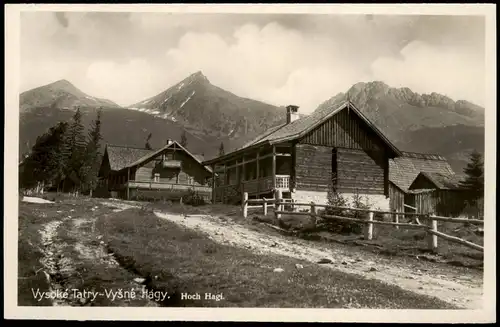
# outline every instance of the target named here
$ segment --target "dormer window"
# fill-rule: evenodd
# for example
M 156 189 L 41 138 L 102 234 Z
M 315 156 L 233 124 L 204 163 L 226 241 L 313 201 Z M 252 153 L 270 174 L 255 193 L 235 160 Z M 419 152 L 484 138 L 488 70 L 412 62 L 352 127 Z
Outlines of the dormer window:
M 154 182 L 159 182 L 160 180 L 160 174 L 159 173 L 155 173 L 154 176 Z

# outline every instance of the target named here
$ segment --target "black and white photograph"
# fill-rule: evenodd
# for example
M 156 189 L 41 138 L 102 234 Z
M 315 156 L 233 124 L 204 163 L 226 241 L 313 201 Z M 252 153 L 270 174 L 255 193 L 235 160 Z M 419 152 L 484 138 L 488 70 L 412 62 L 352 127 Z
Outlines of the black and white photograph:
M 496 150 L 496 18 L 494 5 L 406 5 L 315 5 L 311 4 L 181 5 L 51 5 L 6 5 L 6 84 L 4 162 L 5 313 L 10 319 L 283 321 L 384 322 L 496 322 L 495 240 Z

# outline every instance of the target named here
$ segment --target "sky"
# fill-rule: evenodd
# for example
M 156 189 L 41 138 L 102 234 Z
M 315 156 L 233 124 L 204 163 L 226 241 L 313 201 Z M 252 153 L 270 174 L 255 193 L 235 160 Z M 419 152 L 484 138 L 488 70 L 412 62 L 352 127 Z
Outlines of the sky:
M 195 72 L 202 71 L 211 83 L 238 95 L 278 105 L 298 104 L 302 113 L 310 113 L 320 104 L 340 92 L 345 92 L 357 82 L 382 81 L 392 87 L 408 87 L 418 93 L 441 93 L 455 100 L 466 100 L 485 106 L 485 19 L 479 16 L 382 15 L 296 14 L 203 14 L 130 12 L 63 12 L 36 11 L 21 13 L 20 50 L 21 92 L 62 79 L 68 80 L 84 92 L 97 97 L 107 98 L 123 106 L 129 106 L 161 92 Z

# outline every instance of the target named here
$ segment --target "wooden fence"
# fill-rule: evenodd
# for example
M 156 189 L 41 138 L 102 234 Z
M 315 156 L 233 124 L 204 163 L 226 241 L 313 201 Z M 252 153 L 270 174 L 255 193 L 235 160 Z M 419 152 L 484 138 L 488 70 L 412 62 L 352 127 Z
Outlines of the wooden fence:
M 317 204 L 313 202 L 309 203 L 303 203 L 297 202 L 292 199 L 283 199 L 281 191 L 277 190 L 273 199 L 248 199 L 248 193 L 243 193 L 242 208 L 244 218 L 248 217 L 248 209 L 255 209 L 262 208 L 264 216 L 268 214 L 268 209 L 273 207 L 275 217 L 279 220 L 283 214 L 292 215 L 302 215 L 312 217 L 316 223 L 318 218 L 328 220 L 339 220 L 355 222 L 365 224 L 364 233 L 365 240 L 373 240 L 373 225 L 389 225 L 393 226 L 398 230 L 400 227 L 424 230 L 428 235 L 428 243 L 429 249 L 433 251 L 437 250 L 439 237 L 449 241 L 454 242 L 479 251 L 484 251 L 484 247 L 460 238 L 443 233 L 438 231 L 438 222 L 467 223 L 480 225 L 484 224 L 484 220 L 460 218 L 454 218 L 418 213 L 400 212 L 365 209 L 345 207 L 339 207 L 328 205 Z M 318 208 L 342 210 L 356 212 L 362 212 L 367 214 L 365 219 L 355 218 L 324 214 L 318 214 Z M 392 215 L 394 221 L 380 221 L 374 220 L 374 213 Z M 408 216 L 412 217 L 413 223 L 399 223 L 399 216 Z M 310 210 L 299 211 L 298 207 L 306 207 Z M 290 211 L 284 210 L 286 206 L 292 207 Z

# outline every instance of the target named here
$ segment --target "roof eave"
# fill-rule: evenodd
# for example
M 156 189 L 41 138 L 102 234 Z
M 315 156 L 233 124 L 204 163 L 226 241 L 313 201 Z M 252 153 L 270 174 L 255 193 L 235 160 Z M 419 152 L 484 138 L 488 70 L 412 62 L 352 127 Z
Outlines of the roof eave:
M 383 134 L 380 130 L 367 119 L 351 101 L 344 101 L 341 105 L 318 121 L 302 131 L 298 133 L 278 139 L 272 141 L 271 143 L 273 144 L 297 139 L 302 137 L 319 126 L 342 110 L 349 106 L 352 106 L 357 115 L 364 121 L 365 121 L 370 128 L 381 138 L 389 149 L 391 149 L 394 155 L 391 158 L 402 156 L 402 152 Z
M 204 169 L 210 173 L 212 173 L 212 172 L 211 168 L 210 168 L 205 165 L 199 160 L 190 152 L 184 147 L 174 140 L 172 143 L 168 144 L 156 151 L 150 154 L 145 156 L 134 162 L 120 169 L 120 171 L 138 166 L 139 165 L 145 161 L 157 155 L 170 147 L 175 144 L 178 146 L 190 156 L 197 162 L 201 165 L 202 165 Z
M 268 144 L 272 144 L 267 140 L 249 146 L 244 148 L 242 148 L 227 154 L 225 154 L 222 156 L 217 157 L 213 159 L 207 160 L 202 163 L 205 165 L 211 165 L 219 163 L 217 162 L 225 161 L 233 157 L 243 153 L 247 151 L 252 150 L 259 147 Z
M 396 156 L 402 156 L 402 152 L 383 134 L 381 130 L 374 125 L 351 101 L 349 101 L 343 105 L 348 106 L 346 105 L 352 106 L 352 107 L 358 116 L 364 120 L 367 124 L 384 142 L 393 152 Z

